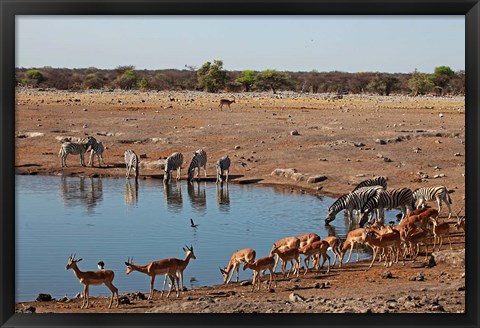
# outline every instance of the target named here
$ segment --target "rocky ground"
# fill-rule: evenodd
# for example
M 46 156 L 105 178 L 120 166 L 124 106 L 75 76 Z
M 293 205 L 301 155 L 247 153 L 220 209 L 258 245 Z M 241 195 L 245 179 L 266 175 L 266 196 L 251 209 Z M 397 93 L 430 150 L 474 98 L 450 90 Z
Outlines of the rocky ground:
M 25 89 L 18 89 L 16 100 L 16 170 L 18 174 L 54 174 L 104 176 L 124 176 L 123 152 L 130 148 L 141 156 L 140 178 L 162 178 L 164 159 L 174 151 L 181 151 L 188 162 L 194 150 L 204 147 L 209 155 L 208 180 L 215 180 L 214 161 L 227 154 L 232 158 L 231 183 L 251 183 L 277 185 L 316 194 L 337 196 L 350 191 L 359 181 L 379 175 L 389 176 L 389 188 L 405 187 L 414 188 L 442 184 L 450 188 L 454 213 L 465 207 L 465 122 L 463 98 L 346 96 L 342 99 L 334 99 L 328 95 L 268 94 L 208 94 L 196 92 L 93 92 L 83 93 Z M 279 279 L 278 286 L 269 291 L 251 292 L 251 286 L 230 285 L 199 288 L 185 292 L 179 298 L 142 300 L 140 294 L 125 295 L 131 303 L 109 310 L 105 309 L 107 298 L 93 298 L 94 308 L 79 310 L 79 300 L 17 303 L 17 311 L 57 312 L 377 312 L 462 312 L 465 307 L 464 266 L 457 263 L 463 256 L 455 251 L 446 262 L 436 257 L 438 264 L 431 267 L 419 262 L 385 268 L 380 263 L 366 271 L 368 263 L 351 263 L 340 269 L 335 268 L 328 274 L 316 272 L 300 278 Z M 63 137 L 82 137 L 92 135 L 106 146 L 105 157 L 106 167 L 81 167 L 77 156 L 68 156 L 68 167 L 62 169 L 57 156 Z M 453 249 L 464 250 L 464 233 L 455 231 L 452 225 Z M 218 107 L 220 98 L 234 98 L 236 102 L 221 112 Z M 244 168 L 239 164 L 240 160 L 247 164 Z M 442 220 L 448 213 L 442 210 Z

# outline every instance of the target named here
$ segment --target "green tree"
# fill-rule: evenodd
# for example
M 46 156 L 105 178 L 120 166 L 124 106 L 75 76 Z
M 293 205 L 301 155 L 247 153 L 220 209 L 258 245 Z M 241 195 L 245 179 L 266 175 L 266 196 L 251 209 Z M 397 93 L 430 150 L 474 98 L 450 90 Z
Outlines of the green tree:
M 89 73 L 91 74 L 87 74 L 83 83 L 84 88 L 89 89 L 99 89 L 103 87 L 104 83 L 102 79 L 96 74 L 94 73 Z
M 269 69 L 271 70 L 267 70 L 260 72 L 257 76 L 257 81 L 256 85 L 265 88 L 270 88 L 274 94 L 275 94 L 280 87 L 290 86 L 289 75 L 286 73 L 275 70 Z
M 380 95 L 384 95 L 388 96 L 396 87 L 399 83 L 399 79 L 395 77 L 388 74 L 376 74 L 372 81 L 367 85 L 367 89 Z
M 149 79 L 144 77 L 145 78 L 140 79 L 139 83 L 138 81 L 138 86 L 140 90 L 145 91 L 149 89 L 150 89 L 150 81 Z
M 127 69 L 121 76 L 116 79 L 115 84 L 118 87 L 124 90 L 128 90 L 132 89 L 137 85 L 138 77 L 136 72 L 132 69 Z
M 43 73 L 36 69 L 33 69 L 26 71 L 25 75 L 26 77 L 23 83 L 29 86 L 37 86 L 42 82 L 46 79 L 45 78 L 42 74 Z
M 213 64 L 209 62 L 204 63 L 198 71 L 197 69 L 197 79 L 199 87 L 200 88 L 208 92 L 212 92 L 216 93 L 225 86 L 227 79 L 227 73 L 223 67 L 223 61 L 219 60 L 214 60 Z
M 439 95 L 442 95 L 447 87 L 450 81 L 455 75 L 455 73 L 450 67 L 446 66 L 440 66 L 435 68 L 434 72 L 431 76 L 431 81 L 434 85 L 435 90 L 436 90 Z
M 410 90 L 414 93 L 414 96 L 421 95 L 423 95 L 431 91 L 434 87 L 434 85 L 430 78 L 430 74 L 421 73 L 416 69 L 415 69 L 411 77 L 408 81 L 408 86 Z
M 238 77 L 235 81 L 242 84 L 246 92 L 247 92 L 251 91 L 256 81 L 256 74 L 254 71 L 250 70 L 244 70 Z

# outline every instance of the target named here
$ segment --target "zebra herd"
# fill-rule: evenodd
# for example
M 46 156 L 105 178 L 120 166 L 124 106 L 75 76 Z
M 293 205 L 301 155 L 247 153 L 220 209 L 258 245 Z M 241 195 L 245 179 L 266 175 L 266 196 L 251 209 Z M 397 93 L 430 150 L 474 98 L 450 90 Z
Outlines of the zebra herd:
M 449 190 L 444 186 L 440 185 L 420 188 L 413 191 L 411 189 L 404 187 L 391 190 L 387 190 L 387 185 L 388 177 L 380 176 L 372 179 L 365 180 L 358 184 L 351 192 L 341 196 L 329 207 L 325 222 L 326 225 L 333 221 L 338 213 L 344 209 L 351 223 L 354 221 L 354 211 L 358 212 L 358 223 L 362 228 L 367 221 L 373 221 L 375 216 L 377 220 L 383 222 L 384 218 L 384 210 L 390 210 L 394 208 L 399 208 L 402 212 L 401 219 L 405 218 L 415 208 L 424 207 L 426 201 L 431 201 L 436 200 L 439 214 L 442 207 L 442 202 L 447 205 L 449 212 L 449 219 L 452 213 L 451 208 L 452 201 L 449 195 Z
M 104 147 L 102 143 L 97 141 L 94 137 L 90 136 L 81 139 L 67 138 L 61 139 L 62 143 L 58 155 L 61 159 L 61 167 L 66 167 L 66 159 L 69 154 L 74 155 L 80 155 L 80 164 L 85 167 L 85 153 L 89 150 L 91 151 L 90 156 L 89 166 L 94 166 L 94 154 L 98 157 L 99 166 L 104 165 L 103 157 Z M 206 164 L 207 166 L 207 153 L 203 148 L 193 152 L 193 156 L 187 171 L 187 179 L 189 183 L 193 180 L 196 171 L 196 177 L 199 178 L 201 168 L 203 167 L 205 176 L 207 178 Z M 172 171 L 177 170 L 176 180 L 180 180 L 181 176 L 181 168 L 184 158 L 182 153 L 175 152 L 167 157 L 164 170 L 164 182 L 167 183 L 171 180 Z M 124 151 L 124 160 L 126 168 L 126 179 L 130 176 L 132 169 L 136 180 L 138 180 L 139 174 L 139 159 L 136 153 L 131 149 Z M 217 161 L 215 165 L 217 173 L 216 182 L 228 182 L 228 178 L 231 161 L 227 154 Z

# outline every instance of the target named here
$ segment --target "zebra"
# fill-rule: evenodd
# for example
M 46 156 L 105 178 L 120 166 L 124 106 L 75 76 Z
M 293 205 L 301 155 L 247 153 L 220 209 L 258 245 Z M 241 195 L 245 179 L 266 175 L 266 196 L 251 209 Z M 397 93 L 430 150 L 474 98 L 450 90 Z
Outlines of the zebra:
M 440 185 L 436 185 L 438 186 L 427 187 L 416 189 L 413 193 L 413 197 L 415 201 L 418 201 L 417 208 L 424 207 L 427 200 L 428 201 L 437 200 L 438 210 L 439 214 L 441 210 L 441 205 L 442 201 L 447 205 L 449 212 L 448 220 L 450 219 L 452 214 L 451 209 L 452 200 L 450 198 L 448 189 L 444 186 Z
M 379 190 L 384 190 L 382 186 L 371 186 L 369 187 L 362 187 L 358 189 L 347 194 L 345 194 L 340 197 L 329 207 L 328 211 L 329 211 L 325 219 L 325 224 L 327 225 L 336 218 L 336 214 L 342 210 L 347 210 L 350 221 L 352 221 L 353 217 L 353 210 L 361 210 L 366 203 L 370 200 L 370 198 L 375 196 Z
M 94 165 L 94 156 L 96 153 L 98 161 L 100 167 L 103 165 L 101 164 L 105 165 L 103 158 L 103 155 L 104 147 L 102 142 L 97 142 L 95 139 L 95 143 L 91 144 L 90 159 L 88 166 L 89 165 L 93 167 Z
M 194 175 L 195 169 L 197 169 L 197 178 L 199 178 L 200 168 L 203 167 L 205 173 L 205 177 L 207 177 L 206 165 L 207 161 L 207 154 L 205 150 L 201 149 L 202 150 L 198 150 L 193 153 L 193 157 L 190 163 L 188 170 L 188 177 L 187 179 L 189 183 L 192 180 Z
M 124 159 L 126 167 L 126 176 L 127 180 L 129 178 L 131 169 L 133 168 L 135 176 L 135 180 L 137 181 L 138 180 L 139 172 L 139 162 L 138 157 L 134 151 L 130 149 L 129 149 L 125 151 L 124 155 Z
M 86 166 L 84 156 L 89 146 L 96 142 L 94 137 L 88 136 L 90 137 L 83 138 L 80 143 L 68 142 L 62 143 L 57 157 L 61 157 L 61 167 L 67 167 L 66 163 L 66 159 L 69 154 L 76 155 L 80 154 L 80 162 L 82 166 Z
M 183 156 L 180 152 L 176 152 L 172 154 L 167 158 L 164 171 L 165 171 L 164 178 L 164 182 L 169 182 L 171 177 L 171 171 L 173 170 L 177 170 L 177 175 L 176 179 L 179 180 L 181 175 L 181 166 L 183 163 Z
M 226 182 L 228 182 L 229 170 L 231 162 L 231 161 L 228 156 L 228 154 L 220 159 L 216 162 L 216 166 L 217 176 L 216 183 L 224 181 L 223 180 L 223 175 L 225 171 L 226 173 Z
M 387 189 L 387 185 L 388 177 L 383 176 L 379 176 L 377 177 L 373 177 L 375 178 L 365 180 L 359 183 L 353 190 L 354 191 L 358 189 L 363 187 L 374 186 L 382 186 L 385 190 Z
M 408 188 L 403 187 L 398 189 L 388 190 L 379 190 L 376 195 L 369 200 L 364 206 L 361 211 L 360 220 L 360 226 L 364 225 L 366 220 L 368 217 L 367 212 L 377 209 L 379 214 L 378 219 L 383 220 L 384 219 L 383 210 L 385 209 L 390 210 L 394 208 L 400 208 L 402 212 L 402 219 L 407 216 L 409 212 L 413 210 L 413 194 L 412 190 Z

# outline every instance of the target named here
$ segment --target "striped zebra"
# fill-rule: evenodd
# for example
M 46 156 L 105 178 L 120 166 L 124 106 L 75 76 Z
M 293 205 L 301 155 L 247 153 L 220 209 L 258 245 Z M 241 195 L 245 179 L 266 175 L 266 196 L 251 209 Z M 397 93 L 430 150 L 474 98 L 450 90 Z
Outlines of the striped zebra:
M 229 170 L 231 162 L 231 161 L 228 156 L 228 154 L 220 159 L 216 162 L 216 168 L 217 176 L 216 183 L 221 182 L 223 182 L 223 176 L 225 172 L 226 174 L 226 180 L 228 183 Z
M 125 151 L 124 155 L 124 159 L 126 167 L 126 176 L 127 180 L 129 178 L 131 169 L 133 168 L 135 177 L 135 180 L 138 180 L 139 172 L 139 162 L 138 157 L 134 151 L 130 149 L 129 149 Z
M 328 224 L 335 219 L 337 213 L 343 210 L 346 210 L 351 223 L 353 220 L 353 211 L 355 210 L 360 211 L 363 207 L 370 199 L 370 198 L 375 196 L 379 190 L 384 190 L 382 186 L 371 186 L 369 187 L 362 187 L 356 190 L 344 195 L 340 197 L 329 207 L 328 211 L 329 211 L 325 219 L 325 224 L 329 225 Z
M 183 155 L 179 152 L 175 152 L 168 157 L 166 161 L 165 167 L 164 182 L 169 182 L 171 178 L 171 171 L 173 170 L 177 170 L 177 175 L 176 179 L 179 180 L 181 175 L 181 166 L 183 163 Z
M 436 185 L 438 186 L 427 187 L 416 189 L 413 193 L 413 197 L 415 201 L 418 201 L 417 208 L 424 207 L 426 202 L 427 201 L 431 201 L 436 200 L 438 207 L 439 214 L 441 210 L 441 205 L 442 201 L 447 205 L 449 212 L 448 218 L 450 219 L 452 214 L 451 209 L 452 200 L 450 198 L 448 189 L 444 186 L 440 185 Z
M 383 209 L 390 210 L 394 208 L 399 208 L 402 212 L 402 219 L 411 211 L 413 210 L 414 201 L 413 200 L 413 194 L 412 190 L 408 188 L 403 187 L 398 189 L 388 190 L 379 190 L 376 195 L 369 200 L 364 206 L 361 210 L 360 221 L 360 226 L 363 226 L 365 224 L 368 217 L 367 213 L 372 211 L 376 209 L 379 215 L 378 218 L 382 222 L 384 218 Z
M 382 186 L 385 190 L 387 189 L 387 185 L 388 177 L 383 176 L 379 176 L 377 177 L 373 177 L 375 178 L 365 180 L 359 183 L 353 190 L 354 191 L 358 189 L 363 187 L 376 186 Z
M 90 160 L 88 165 L 93 167 L 94 165 L 94 157 L 95 153 L 97 155 L 97 159 L 100 167 L 105 164 L 103 159 L 103 155 L 104 147 L 102 142 L 97 142 L 95 139 L 95 141 L 91 146 L 90 156 Z
M 205 173 L 205 177 L 207 177 L 206 165 L 207 163 L 207 154 L 205 150 L 201 149 L 202 150 L 198 150 L 193 153 L 193 157 L 190 163 L 188 170 L 188 175 L 187 179 L 189 183 L 193 178 L 195 171 L 196 168 L 197 170 L 197 175 L 196 173 L 197 178 L 199 178 L 200 168 L 203 167 Z
M 84 157 L 88 147 L 92 145 L 96 141 L 94 137 L 88 136 L 90 137 L 83 138 L 80 143 L 68 142 L 62 143 L 57 157 L 61 157 L 61 166 L 67 168 L 66 159 L 69 154 L 76 155 L 80 154 L 80 162 L 82 166 L 86 166 Z

